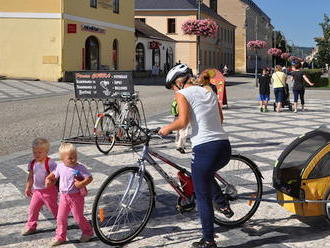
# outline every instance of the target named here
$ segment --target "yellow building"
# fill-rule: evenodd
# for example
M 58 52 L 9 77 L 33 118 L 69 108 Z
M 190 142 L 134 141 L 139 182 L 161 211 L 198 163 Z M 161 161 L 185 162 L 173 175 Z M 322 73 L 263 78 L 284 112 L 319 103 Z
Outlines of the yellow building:
M 208 7 L 217 6 L 217 12 L 227 20 L 236 25 L 235 42 L 235 67 L 238 72 L 250 72 L 254 71 L 255 65 L 255 55 L 254 51 L 248 50 L 246 45 L 249 40 L 263 40 L 268 43 L 267 47 L 263 49 L 259 52 L 258 63 L 258 68 L 260 69 L 264 67 L 272 65 L 272 57 L 267 54 L 267 50 L 272 47 L 273 31 L 273 27 L 271 24 L 271 19 L 251 0 L 202 0 Z
M 106 69 L 133 70 L 134 66 L 133 54 L 135 45 L 134 28 L 134 0 L 23 0 L 11 0 L 0 6 L 0 74 L 9 77 L 24 77 L 55 81 L 59 80 L 69 71 Z
M 136 18 L 176 41 L 175 57 L 175 61 L 188 64 L 193 70 L 195 74 L 198 70 L 198 55 L 197 36 L 193 35 L 185 35 L 181 28 L 183 23 L 189 19 L 197 19 L 198 13 L 198 6 L 194 1 L 186 0 L 135 0 L 135 18 Z M 235 26 L 220 16 L 212 9 L 203 4 L 201 7 L 201 19 L 210 18 L 217 22 L 219 26 L 219 31 L 215 38 L 201 38 L 199 51 L 200 65 L 201 70 L 212 67 L 219 68 L 225 65 L 231 70 L 235 70 L 234 65 L 234 40 Z

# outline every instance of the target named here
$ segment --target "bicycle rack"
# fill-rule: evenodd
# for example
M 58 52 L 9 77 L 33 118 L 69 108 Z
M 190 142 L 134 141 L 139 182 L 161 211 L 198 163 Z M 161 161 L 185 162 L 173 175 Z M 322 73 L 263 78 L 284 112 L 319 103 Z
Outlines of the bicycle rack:
M 81 99 L 71 98 L 67 105 L 66 114 L 64 124 L 62 139 L 63 142 L 79 144 L 95 144 L 95 139 L 93 131 L 95 125 L 96 119 L 97 114 L 104 112 L 104 104 L 106 101 L 106 99 Z M 128 146 L 137 145 L 141 144 L 145 142 L 145 137 L 140 135 L 137 140 L 122 139 L 115 142 L 115 145 Z M 142 101 L 138 100 L 137 106 L 141 115 L 141 121 L 145 126 L 147 128 L 146 118 Z

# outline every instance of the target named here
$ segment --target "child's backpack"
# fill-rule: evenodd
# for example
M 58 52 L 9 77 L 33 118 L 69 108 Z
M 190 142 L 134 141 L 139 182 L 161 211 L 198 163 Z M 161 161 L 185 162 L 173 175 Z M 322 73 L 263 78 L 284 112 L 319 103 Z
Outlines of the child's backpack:
M 50 170 L 49 163 L 50 158 L 48 157 L 47 157 L 44 164 L 45 164 L 45 168 L 48 174 L 50 174 Z M 30 164 L 30 168 L 33 174 L 33 168 L 36 161 L 37 160 L 33 159 Z M 57 189 L 59 189 L 59 179 L 57 180 L 55 186 L 56 184 Z
M 178 116 L 179 112 L 178 111 L 178 105 L 176 100 L 174 100 L 171 105 L 171 114 L 175 116 Z

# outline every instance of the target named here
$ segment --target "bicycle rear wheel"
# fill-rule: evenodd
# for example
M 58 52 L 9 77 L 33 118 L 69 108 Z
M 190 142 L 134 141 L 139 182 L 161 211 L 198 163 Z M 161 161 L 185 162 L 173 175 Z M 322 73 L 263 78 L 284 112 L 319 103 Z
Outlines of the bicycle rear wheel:
M 130 126 L 127 131 L 128 138 L 132 141 L 133 141 L 137 140 L 140 134 L 140 130 L 137 126 L 141 126 L 141 120 L 138 108 L 134 105 L 133 104 L 129 110 L 128 110 L 126 118 L 128 121 L 134 120 L 137 125 L 133 126 Z
M 154 190 L 154 186 L 150 175 L 146 172 L 142 175 L 138 167 L 128 167 L 119 170 L 110 176 L 108 178 L 102 185 L 94 201 L 92 213 L 93 225 L 95 232 L 102 242 L 111 245 L 123 245 L 133 239 L 142 231 L 149 219 L 155 203 Z
M 94 130 L 95 140 L 96 145 L 99 151 L 105 154 L 108 154 L 113 147 L 115 143 L 115 138 L 116 128 L 115 123 L 113 119 L 110 115 L 103 115 L 97 119 Z
M 219 225 L 232 226 L 237 226 L 241 225 L 250 219 L 259 207 L 260 201 L 253 201 L 248 198 L 256 198 L 261 199 L 262 195 L 262 177 L 255 163 L 247 158 L 240 155 L 232 155 L 229 163 L 223 168 L 217 172 L 229 185 L 226 185 L 215 176 L 216 181 L 220 186 L 222 190 L 229 202 L 230 206 L 234 213 L 233 217 L 228 218 L 215 209 L 215 223 Z

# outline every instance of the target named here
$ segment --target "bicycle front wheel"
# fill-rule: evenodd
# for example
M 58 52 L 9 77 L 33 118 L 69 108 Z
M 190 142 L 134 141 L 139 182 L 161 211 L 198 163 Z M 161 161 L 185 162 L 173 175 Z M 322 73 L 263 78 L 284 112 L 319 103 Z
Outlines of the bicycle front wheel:
M 234 213 L 233 217 L 228 218 L 215 209 L 215 222 L 219 225 L 232 226 L 237 226 L 241 225 L 250 219 L 259 207 L 260 201 L 255 201 L 252 199 L 261 199 L 262 195 L 262 177 L 255 163 L 249 159 L 240 155 L 232 155 L 229 163 L 224 168 L 220 169 L 217 173 L 225 182 L 215 176 L 216 181 L 220 186 L 225 196 L 229 202 L 230 206 Z
M 111 245 L 122 245 L 132 240 L 142 231 L 149 219 L 155 203 L 154 190 L 154 186 L 151 177 L 147 172 L 141 173 L 138 167 L 128 167 L 119 170 L 110 176 L 102 185 L 94 201 L 92 213 L 93 225 L 95 232 L 102 242 Z
M 110 115 L 106 115 L 99 117 L 96 122 L 94 132 L 96 145 L 99 151 L 105 154 L 108 154 L 113 147 L 115 143 L 115 133 L 116 129 L 115 127 L 115 123 L 113 119 Z

